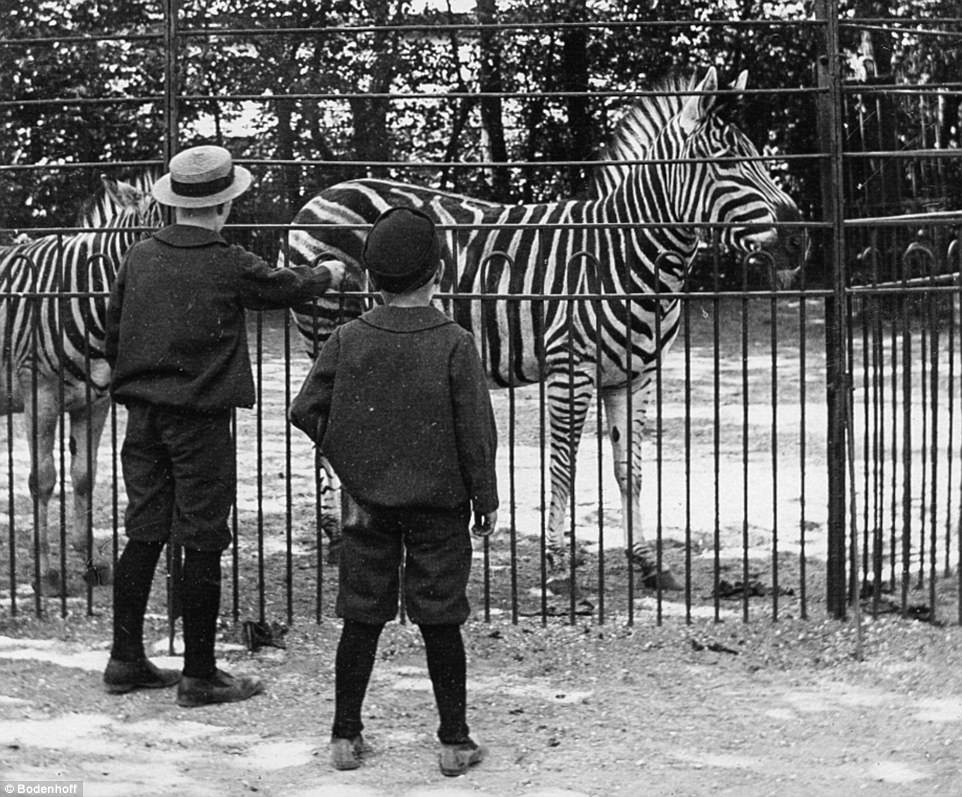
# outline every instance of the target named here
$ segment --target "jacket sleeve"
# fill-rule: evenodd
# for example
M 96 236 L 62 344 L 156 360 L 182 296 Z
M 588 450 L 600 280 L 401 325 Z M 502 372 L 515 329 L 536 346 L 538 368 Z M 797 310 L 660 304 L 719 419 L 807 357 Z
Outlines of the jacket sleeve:
M 105 357 L 112 370 L 115 366 L 117 361 L 120 326 L 126 281 L 127 269 L 127 260 L 125 259 L 118 272 L 111 287 L 107 308 L 105 323 L 105 338 L 104 351 Z
M 497 429 L 483 367 L 473 340 L 469 335 L 463 335 L 459 340 L 452 353 L 450 374 L 458 452 L 462 473 L 475 512 L 487 513 L 496 510 L 499 504 L 496 469 Z
M 322 443 L 330 412 L 340 345 L 339 330 L 335 331 L 322 348 L 299 392 L 292 402 L 289 413 L 289 419 L 292 424 L 306 434 L 318 445 Z
M 301 265 L 282 268 L 273 267 L 261 258 L 237 246 L 232 246 L 232 254 L 241 262 L 240 296 L 241 304 L 248 309 L 257 310 L 289 307 L 309 300 L 326 292 L 332 281 L 331 271 L 325 265 L 318 265 L 314 269 Z

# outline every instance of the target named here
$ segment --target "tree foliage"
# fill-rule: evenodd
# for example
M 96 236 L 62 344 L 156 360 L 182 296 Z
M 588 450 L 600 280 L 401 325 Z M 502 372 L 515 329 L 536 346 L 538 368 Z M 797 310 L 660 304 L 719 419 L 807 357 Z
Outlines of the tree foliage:
M 701 70 L 712 64 L 731 77 L 747 68 L 750 91 L 740 103 L 740 125 L 762 150 L 774 156 L 817 154 L 814 93 L 816 60 L 825 49 L 810 3 L 737 0 L 478 0 L 472 13 L 452 12 L 441 3 L 419 0 L 180 0 L 176 24 L 177 130 L 164 128 L 165 53 L 162 4 L 145 0 L 25 0 L 0 19 L 0 191 L 0 227 L 13 228 L 69 224 L 80 200 L 97 188 L 100 173 L 119 164 L 162 163 L 168 134 L 175 148 L 206 141 L 223 143 L 255 171 L 257 190 L 241 205 L 246 221 L 285 223 L 316 191 L 339 180 L 366 174 L 388 176 L 502 201 L 538 201 L 584 195 L 588 172 L 579 164 L 594 157 L 624 104 L 667 72 Z M 868 25 L 877 54 L 891 65 L 889 79 L 907 83 L 952 83 L 959 68 L 959 22 L 949 0 L 903 0 L 893 6 L 867 0 L 843 1 L 840 19 L 887 17 L 927 20 L 917 25 Z M 958 147 L 958 87 L 943 91 L 933 103 L 900 104 L 898 147 Z M 775 163 L 779 176 L 809 215 L 820 214 L 819 162 L 813 158 Z M 864 38 L 856 27 L 842 26 L 849 78 L 856 80 Z

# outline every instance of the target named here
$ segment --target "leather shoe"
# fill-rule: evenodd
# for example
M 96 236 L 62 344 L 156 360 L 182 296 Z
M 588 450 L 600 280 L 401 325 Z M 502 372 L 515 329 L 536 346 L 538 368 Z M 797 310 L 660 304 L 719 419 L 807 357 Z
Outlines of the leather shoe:
M 235 702 L 245 700 L 264 691 L 264 684 L 259 678 L 251 676 L 235 676 L 218 669 L 211 678 L 196 678 L 184 676 L 178 685 L 177 704 L 182 707 L 197 707 L 212 704 Z
M 103 682 L 107 692 L 111 694 L 123 694 L 138 689 L 150 689 L 171 687 L 181 681 L 181 674 L 178 670 L 162 669 L 158 668 L 145 657 L 135 661 L 125 661 L 111 657 L 103 675 Z
M 477 744 L 472 738 L 467 738 L 464 742 L 457 744 L 441 744 L 439 759 L 440 768 L 443 775 L 450 777 L 456 777 L 467 772 L 469 768 L 481 762 L 487 754 L 487 748 Z
M 333 737 L 330 746 L 332 764 L 336 770 L 351 770 L 356 769 L 361 765 L 363 757 L 374 751 L 367 743 L 359 733 L 356 737 L 348 739 L 348 738 Z

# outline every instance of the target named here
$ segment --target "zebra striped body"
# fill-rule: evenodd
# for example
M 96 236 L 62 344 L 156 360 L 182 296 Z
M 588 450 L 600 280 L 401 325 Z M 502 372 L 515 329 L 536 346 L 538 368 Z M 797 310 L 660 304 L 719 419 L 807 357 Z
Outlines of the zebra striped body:
M 365 230 L 385 207 L 411 205 L 431 214 L 443 229 L 444 292 L 501 297 L 493 300 L 445 300 L 455 319 L 476 335 L 494 385 L 511 386 L 546 380 L 551 432 L 551 498 L 548 528 L 550 545 L 557 555 L 563 551 L 565 509 L 573 482 L 575 455 L 590 401 L 596 389 L 604 402 L 617 479 L 622 491 L 624 524 L 620 545 L 628 549 L 642 537 L 637 511 L 641 485 L 640 446 L 653 374 L 678 331 L 680 310 L 677 298 L 658 298 L 656 294 L 680 291 L 699 241 L 697 225 L 726 225 L 717 230 L 723 243 L 742 252 L 769 246 L 775 264 L 788 260 L 776 231 L 777 222 L 798 217 L 798 209 L 757 162 L 741 160 L 759 155 L 747 137 L 713 112 L 717 76 L 712 69 L 690 97 L 678 99 L 671 114 L 659 105 L 643 161 L 630 166 L 608 181 L 605 195 L 595 200 L 507 206 L 388 181 L 360 180 L 334 185 L 310 201 L 294 219 L 293 225 L 331 225 L 291 232 L 289 258 L 294 262 L 311 262 L 318 257 L 341 260 L 358 283 L 363 284 L 360 256 Z M 308 338 L 325 339 L 335 320 L 334 298 L 317 320 L 296 316 L 298 327 Z M 549 298 L 505 298 L 543 293 Z
M 49 235 L 24 244 L 0 248 L 0 410 L 3 414 L 24 411 L 31 458 L 29 485 L 34 501 L 40 544 L 39 554 L 40 582 L 54 588 L 64 586 L 59 572 L 50 567 L 46 511 L 56 482 L 53 448 L 59 419 L 65 411 L 70 417 L 71 472 L 74 496 L 73 547 L 82 547 L 81 531 L 89 520 L 90 504 L 95 478 L 96 451 L 109 408 L 110 369 L 103 356 L 107 294 L 126 249 L 142 234 L 132 228 L 157 223 L 156 205 L 130 186 L 105 180 L 107 195 L 115 205 L 113 217 L 103 216 L 85 220 L 119 229 L 111 231 L 96 230 L 68 235 Z

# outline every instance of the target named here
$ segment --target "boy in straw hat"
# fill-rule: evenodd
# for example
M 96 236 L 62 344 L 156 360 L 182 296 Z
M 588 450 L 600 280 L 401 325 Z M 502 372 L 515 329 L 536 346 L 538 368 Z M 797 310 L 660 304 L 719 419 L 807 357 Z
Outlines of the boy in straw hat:
M 290 410 L 291 422 L 310 436 L 329 459 L 346 490 L 359 506 L 356 522 L 344 524 L 336 611 L 344 621 L 335 661 L 335 709 L 331 747 L 332 764 L 338 769 L 356 769 L 369 749 L 362 737 L 361 711 L 383 625 L 397 615 L 399 588 L 403 587 L 407 613 L 421 630 L 439 716 L 440 765 L 443 775 L 458 776 L 483 758 L 484 750 L 471 739 L 466 721 L 466 660 L 460 627 L 470 615 L 466 592 L 472 555 L 469 521 L 474 510 L 478 533 L 487 534 L 495 527 L 498 503 L 495 467 L 496 429 L 483 369 L 472 335 L 430 304 L 444 269 L 434 223 L 428 216 L 408 208 L 390 208 L 377 219 L 366 240 L 362 259 L 385 304 L 336 329 L 324 346 Z M 405 563 L 403 585 L 399 584 L 399 564 Z
M 105 355 L 112 368 L 111 395 L 127 408 L 127 423 L 121 458 L 128 501 L 125 516 L 126 545 L 114 573 L 114 641 L 103 679 L 108 693 L 178 685 L 177 704 L 186 707 L 244 700 L 264 690 L 256 677 L 232 676 L 216 667 L 214 645 L 221 591 L 220 557 L 232 540 L 227 522 L 236 492 L 236 469 L 230 424 L 232 408 L 254 406 L 255 396 L 246 336 L 245 309 L 284 308 L 324 293 L 336 277 L 325 266 L 276 269 L 242 247 L 228 245 L 220 234 L 235 199 L 249 188 L 252 176 L 221 147 L 198 145 L 172 157 L 168 172 L 151 189 L 156 201 L 174 207 L 176 221 L 130 248 L 113 284 L 108 306 Z M 182 545 L 185 553 L 179 584 L 185 649 L 182 673 L 157 668 L 146 657 L 142 640 L 145 611 L 158 558 L 167 542 Z

